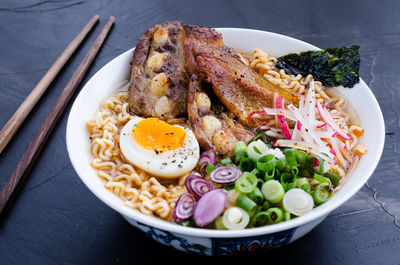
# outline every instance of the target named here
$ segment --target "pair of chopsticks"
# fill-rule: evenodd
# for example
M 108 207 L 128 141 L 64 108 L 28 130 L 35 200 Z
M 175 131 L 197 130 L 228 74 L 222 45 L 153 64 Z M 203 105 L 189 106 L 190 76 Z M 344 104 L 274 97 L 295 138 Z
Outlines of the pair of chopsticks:
M 17 190 L 22 184 L 39 155 L 42 149 L 69 101 L 85 75 L 107 36 L 114 22 L 115 18 L 111 16 L 92 46 L 74 73 L 43 123 L 32 141 L 23 155 L 16 168 L 0 193 L 0 215 L 11 203 L 11 198 L 15 195 Z M 50 84 L 74 52 L 99 20 L 99 15 L 96 14 L 75 38 L 67 47 L 32 91 L 0 132 L 0 154 L 16 132 L 24 120 Z

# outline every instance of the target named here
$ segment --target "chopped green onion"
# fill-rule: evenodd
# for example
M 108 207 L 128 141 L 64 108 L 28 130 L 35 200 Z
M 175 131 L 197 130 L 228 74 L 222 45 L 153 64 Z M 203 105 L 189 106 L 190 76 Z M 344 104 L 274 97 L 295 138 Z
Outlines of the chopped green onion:
M 261 191 L 257 186 L 253 191 L 251 191 L 248 195 L 250 199 L 258 204 L 262 203 L 264 199 L 263 193 Z
M 262 209 L 266 210 L 270 208 L 270 205 L 268 201 L 265 201 L 262 206 Z
M 262 132 L 260 133 L 251 140 L 250 142 L 253 142 L 259 140 L 263 141 L 265 144 L 267 141 L 266 136 L 264 132 Z
M 324 174 L 325 177 L 329 179 L 334 186 L 337 186 L 339 183 L 339 179 L 340 179 L 339 175 L 331 172 L 326 172 L 328 173 Z
M 261 173 L 263 172 L 261 172 L 256 168 L 255 168 L 249 173 L 251 173 L 257 177 L 261 177 L 263 175 Z
M 275 207 L 271 208 L 270 208 L 266 211 L 270 216 L 273 224 L 275 224 L 281 222 L 283 219 L 283 210 L 279 208 Z
M 276 166 L 276 158 L 271 154 L 269 154 L 262 157 L 257 160 L 257 169 L 261 171 L 262 172 L 268 172 L 268 175 L 274 175 L 274 170 Z M 271 172 L 273 173 L 270 173 Z
M 298 150 L 296 149 L 285 149 L 284 152 L 285 157 L 288 165 L 291 167 L 297 167 L 298 165 L 296 157 L 298 156 Z
M 190 220 L 187 220 L 183 221 L 176 221 L 176 223 L 182 226 L 187 227 L 191 226 L 192 224 Z
M 302 150 L 298 150 L 296 160 L 297 158 L 297 161 L 300 166 L 304 166 L 306 162 L 307 153 Z
M 291 218 L 291 213 L 288 211 L 284 210 L 283 217 L 284 221 L 289 221 Z
M 296 187 L 296 183 L 297 179 L 295 175 L 293 175 L 290 173 L 282 173 L 280 178 L 281 184 L 284 190 L 287 191 L 291 189 Z
M 299 170 L 297 166 L 296 167 L 294 166 L 290 168 L 291 173 L 292 173 L 296 178 L 299 172 Z
M 326 183 L 330 184 L 330 179 L 322 176 L 318 174 L 314 173 L 314 179 L 320 183 Z
M 242 141 L 239 141 L 235 143 L 234 147 L 235 161 L 239 162 L 241 159 L 247 157 L 247 147 L 246 143 Z
M 277 203 L 282 200 L 283 197 L 285 192 L 281 184 L 281 183 L 276 180 L 270 180 L 266 182 L 265 182 L 263 186 L 262 187 L 262 192 L 266 200 L 267 200 L 272 203 Z
M 256 160 L 250 157 L 246 157 L 248 158 L 243 158 L 241 159 L 238 167 L 243 172 L 247 171 L 250 172 L 255 168 L 256 168 Z
M 225 157 L 227 158 L 223 158 L 220 162 L 219 164 L 222 165 L 232 164 L 233 163 L 230 157 Z
M 235 190 L 240 193 L 248 193 L 255 189 L 257 185 L 258 182 L 256 176 L 248 172 L 244 172 L 242 176 L 236 180 L 235 185 Z
M 223 185 L 223 187 L 224 189 L 229 191 L 230 190 L 234 189 L 235 185 L 234 183 L 230 184 L 227 184 Z
M 262 186 L 265 182 L 263 179 L 259 178 L 257 180 L 257 187 L 258 185 L 261 189 Z
M 251 221 L 250 221 L 253 227 L 257 226 L 268 225 L 272 220 L 270 214 L 264 211 L 261 211 L 257 213 L 252 217 Z
M 216 167 L 216 165 L 212 164 L 208 164 L 206 168 L 206 174 L 209 175 Z
M 314 205 L 314 201 L 311 195 L 303 190 L 298 188 L 294 188 L 285 193 L 283 200 L 282 199 L 283 208 L 288 211 L 292 214 L 297 216 L 301 216 L 309 212 L 313 209 Z
M 250 143 L 247 148 L 247 156 L 257 160 L 258 159 L 265 155 L 269 148 L 262 140 L 258 140 Z
M 311 187 L 309 183 L 307 178 L 303 177 L 304 178 L 298 178 L 296 182 L 296 187 L 299 188 L 300 188 L 309 193 L 311 192 Z
M 269 175 L 268 172 L 266 172 L 264 178 L 265 181 L 273 180 L 275 175 L 275 172 L 273 175 Z
M 242 208 L 236 207 L 230 207 L 224 212 L 223 217 L 223 223 L 225 227 L 229 230 L 234 230 L 243 229 L 248 225 L 250 218 L 250 217 Z
M 245 195 L 241 193 L 240 193 L 235 202 L 235 204 L 244 210 L 248 213 L 250 213 L 254 211 L 257 205 L 254 201 Z
M 312 173 L 306 168 L 301 168 L 303 169 L 299 171 L 299 175 L 302 177 L 304 177 L 308 178 L 312 177 Z
M 283 157 L 281 158 L 279 158 L 276 163 L 276 169 L 279 169 L 277 170 L 282 171 L 285 167 L 287 163 L 286 159 Z
M 221 216 L 217 218 L 214 223 L 215 224 L 215 228 L 219 230 L 226 230 L 226 228 L 223 222 L 223 217 Z
M 322 183 L 321 183 L 316 187 L 312 196 L 314 200 L 315 204 L 319 205 L 325 203 L 329 198 L 329 194 L 330 194 L 328 189 L 329 187 L 329 183 L 325 182 L 324 182 Z

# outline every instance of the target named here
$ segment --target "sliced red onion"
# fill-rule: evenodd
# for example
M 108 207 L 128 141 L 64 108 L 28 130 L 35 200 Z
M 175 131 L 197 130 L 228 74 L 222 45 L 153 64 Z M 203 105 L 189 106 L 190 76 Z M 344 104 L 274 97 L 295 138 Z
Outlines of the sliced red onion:
M 191 193 L 198 199 L 210 191 L 214 190 L 214 186 L 208 181 L 198 176 L 192 174 L 187 177 L 185 181 L 185 185 L 188 191 Z
M 241 170 L 236 167 L 227 165 L 223 165 L 216 168 L 210 173 L 210 177 L 213 182 L 219 184 L 230 184 L 235 182 L 238 178 L 242 176 L 242 174 Z
M 188 193 L 184 193 L 186 194 L 181 195 L 174 208 L 173 212 L 173 216 L 174 220 L 179 221 L 184 221 L 190 218 L 193 214 L 195 206 L 196 200 L 195 202 L 195 198 L 192 194 Z
M 216 165 L 216 160 L 215 155 L 212 150 L 203 152 L 200 156 L 199 162 L 199 171 L 204 177 L 206 173 L 205 171 L 207 167 L 209 164 L 213 164 Z
M 227 191 L 223 189 L 217 189 L 207 193 L 198 201 L 196 206 L 194 210 L 193 217 L 194 223 L 199 227 L 204 227 L 212 222 L 223 213 L 225 207 L 225 203 Z

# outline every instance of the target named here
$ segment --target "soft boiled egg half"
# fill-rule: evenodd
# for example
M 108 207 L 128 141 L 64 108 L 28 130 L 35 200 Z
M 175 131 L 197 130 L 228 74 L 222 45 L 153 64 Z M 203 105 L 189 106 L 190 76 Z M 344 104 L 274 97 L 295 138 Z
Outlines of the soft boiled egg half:
M 145 119 L 138 117 L 134 117 L 122 128 L 120 136 L 120 148 L 125 158 L 134 165 L 153 175 L 169 178 L 173 178 L 178 177 L 194 169 L 199 159 L 200 152 L 199 145 L 193 133 L 190 129 L 175 125 L 171 125 L 156 118 L 149 118 Z

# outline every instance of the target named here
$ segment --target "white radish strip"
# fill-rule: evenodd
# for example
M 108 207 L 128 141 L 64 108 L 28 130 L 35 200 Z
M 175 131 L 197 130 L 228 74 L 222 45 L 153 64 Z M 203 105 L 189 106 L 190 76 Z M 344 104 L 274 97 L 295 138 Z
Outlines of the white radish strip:
M 282 111 L 276 108 L 263 108 L 266 114 L 270 115 L 274 115 L 283 114 L 285 117 L 291 120 L 296 121 L 296 117 L 291 113 L 284 110 L 282 114 L 282 112 Z
M 268 131 L 268 130 L 264 132 L 265 135 L 276 138 L 284 138 L 284 135 L 283 134 L 272 131 Z
M 302 94 L 299 99 L 299 109 L 302 111 L 304 107 L 304 104 L 305 98 Z
M 334 165 L 337 165 L 337 162 L 333 159 L 328 156 L 324 153 L 315 153 L 314 155 L 318 156 L 324 160 Z
M 302 126 L 300 121 L 297 121 L 294 129 L 293 130 L 292 136 L 292 140 L 300 141 L 302 139 L 301 134 L 299 128 L 301 129 Z
M 314 141 L 307 131 L 306 131 L 304 126 L 302 126 L 300 130 L 301 137 L 302 137 L 305 142 L 306 143 L 311 145 L 314 144 Z
M 331 131 L 315 131 L 314 133 L 320 138 L 329 138 L 334 137 L 334 135 L 335 133 Z
M 349 151 L 346 146 L 344 142 L 337 138 L 336 137 L 337 143 L 339 147 L 340 152 L 342 153 L 344 157 L 347 161 L 351 161 L 352 159 L 351 153 Z
M 308 123 L 311 128 L 314 129 L 315 127 L 314 121 L 316 120 L 315 117 L 315 92 L 314 81 L 315 80 L 311 79 L 310 84 L 308 91 L 306 100 L 309 101 L 310 106 L 309 104 L 308 117 Z
M 276 102 L 279 95 L 276 91 L 274 94 L 274 100 L 273 104 L 274 103 L 273 105 L 276 109 Z M 275 126 L 278 127 L 279 125 L 278 118 L 279 117 L 275 116 Z
M 308 123 L 306 119 L 302 116 L 300 112 L 295 106 L 291 105 L 289 105 L 288 108 L 290 109 L 297 119 L 299 121 L 302 123 L 302 127 L 305 127 L 306 130 L 305 130 L 314 140 L 319 146 L 323 146 L 325 145 L 323 141 L 315 134 L 314 133 L 314 127 Z
M 351 140 L 351 136 L 343 131 L 336 123 L 331 116 L 329 112 L 326 108 L 327 107 L 323 106 L 317 100 L 317 107 L 322 119 L 336 132 L 338 133 L 340 137 L 347 140 Z
M 329 141 L 332 147 L 332 148 L 336 154 L 336 156 L 341 166 L 345 169 L 347 169 L 349 165 L 347 161 L 345 160 L 340 151 L 339 147 L 337 143 L 337 139 L 335 138 L 329 138 Z
M 291 134 L 285 117 L 283 113 L 284 113 L 284 99 L 282 96 L 278 96 L 278 97 L 276 100 L 276 105 L 275 107 L 280 110 L 280 113 L 277 115 L 278 121 L 279 124 L 283 134 L 286 139 L 291 139 Z

